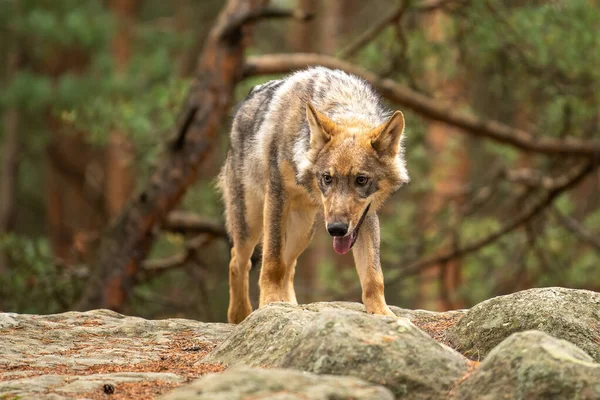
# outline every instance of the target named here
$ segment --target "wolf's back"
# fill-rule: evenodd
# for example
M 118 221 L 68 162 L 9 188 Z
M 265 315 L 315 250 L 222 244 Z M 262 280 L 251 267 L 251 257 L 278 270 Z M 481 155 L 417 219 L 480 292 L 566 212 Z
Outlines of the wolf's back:
M 253 88 L 239 107 L 234 117 L 231 132 L 230 150 L 228 155 L 229 171 L 244 176 L 243 182 L 246 187 L 261 190 L 268 176 L 269 167 L 280 164 L 284 160 L 290 161 L 292 165 L 296 166 L 303 162 L 304 154 L 308 151 L 310 136 L 306 115 L 306 103 L 311 102 L 315 108 L 335 121 L 358 119 L 374 127 L 379 126 L 389 115 L 382 106 L 379 97 L 369 84 L 363 80 L 339 70 L 332 70 L 321 67 L 315 67 L 297 72 L 283 79 L 271 81 Z

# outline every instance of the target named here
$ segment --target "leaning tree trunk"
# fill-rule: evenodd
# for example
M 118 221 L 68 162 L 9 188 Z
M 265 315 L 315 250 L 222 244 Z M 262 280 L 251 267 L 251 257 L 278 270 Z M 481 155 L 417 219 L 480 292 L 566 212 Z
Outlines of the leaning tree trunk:
M 116 221 L 104 234 L 98 250 L 98 255 L 87 287 L 78 305 L 79 310 L 102 307 L 120 310 L 131 291 L 141 261 L 146 257 L 155 236 L 156 227 L 175 206 L 195 179 L 199 169 L 214 147 L 218 127 L 229 109 L 235 84 L 242 77 L 244 52 L 243 29 L 244 23 L 251 18 L 250 14 L 266 4 L 268 0 L 229 0 L 226 4 L 210 33 L 201 56 L 194 81 L 177 122 L 173 139 L 167 146 L 165 158 L 152 174 L 145 188 L 125 208 Z

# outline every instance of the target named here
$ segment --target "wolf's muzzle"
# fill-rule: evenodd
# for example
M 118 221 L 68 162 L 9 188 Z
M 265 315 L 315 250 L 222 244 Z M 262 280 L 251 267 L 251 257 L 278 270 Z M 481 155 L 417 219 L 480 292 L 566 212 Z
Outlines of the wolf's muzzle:
M 347 223 L 339 222 L 333 222 L 335 223 L 327 224 L 327 230 L 331 236 L 335 237 L 338 236 L 344 236 L 347 234 L 348 230 L 348 225 Z

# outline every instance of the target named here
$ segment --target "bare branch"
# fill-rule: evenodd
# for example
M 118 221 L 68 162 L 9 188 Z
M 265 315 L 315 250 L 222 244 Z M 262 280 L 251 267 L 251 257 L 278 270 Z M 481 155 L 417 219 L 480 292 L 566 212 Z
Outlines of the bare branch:
M 151 260 L 147 260 L 142 263 L 142 267 L 144 271 L 140 272 L 145 275 L 147 272 L 151 272 L 153 276 L 155 273 L 172 269 L 182 267 L 188 259 L 188 253 L 181 253 L 165 258 Z
M 301 21 L 308 21 L 315 17 L 313 13 L 308 12 L 301 10 L 296 10 L 284 9 L 273 7 L 262 7 L 264 8 L 254 9 L 242 14 L 237 15 L 234 19 L 230 20 L 229 22 L 219 34 L 220 38 L 225 39 L 239 30 L 245 25 L 255 22 L 261 19 L 276 19 L 289 18 Z
M 461 248 L 456 249 L 450 252 L 414 263 L 403 269 L 403 276 L 416 272 L 424 268 L 446 262 L 475 252 L 493 243 L 500 238 L 526 223 L 552 204 L 555 198 L 578 183 L 586 176 L 596 169 L 598 165 L 590 162 L 576 168 L 554 179 L 555 184 L 552 189 L 540 200 L 529 207 L 525 207 L 523 212 L 496 231 Z
M 568 179 L 568 174 L 557 177 L 553 177 L 545 175 L 540 171 L 526 168 L 519 169 L 507 170 L 503 174 L 508 181 L 525 185 L 530 188 L 536 188 L 540 189 L 551 190 L 564 184 L 564 179 Z
M 596 236 L 578 221 L 562 213 L 555 207 L 553 207 L 552 212 L 555 217 L 560 224 L 575 235 L 578 238 L 582 241 L 590 245 L 597 250 L 600 251 L 600 237 Z
M 507 170 L 505 173 L 506 177 L 509 181 L 522 184 L 528 187 L 537 188 L 551 189 L 556 184 L 552 178 L 545 175 L 540 171 L 524 168 L 520 169 L 512 170 Z
M 165 230 L 179 233 L 210 234 L 217 237 L 227 238 L 227 234 L 223 225 L 223 224 L 211 218 L 200 216 L 191 212 L 179 211 L 172 211 L 167 217 L 162 225 L 162 229 Z
M 462 0 L 433 0 L 431 1 L 425 1 L 420 5 L 414 8 L 416 11 L 423 12 L 428 12 L 435 11 L 439 9 L 446 10 L 450 10 L 454 7 L 451 6 L 459 6 L 464 5 L 468 1 Z
M 415 261 L 402 268 L 402 272 L 391 280 L 385 283 L 389 286 L 399 282 L 406 277 L 410 276 L 432 267 L 439 265 L 443 265 L 455 259 L 460 258 L 478 251 L 495 242 L 502 237 L 531 220 L 549 206 L 550 206 L 556 197 L 578 184 L 582 179 L 598 168 L 598 163 L 589 162 L 581 166 L 574 168 L 565 174 L 554 179 L 555 186 L 549 191 L 537 202 L 527 207 L 524 207 L 524 211 L 511 220 L 498 230 L 478 240 L 473 241 L 467 245 L 439 255 L 429 257 Z M 345 293 L 344 297 L 360 295 L 361 291 L 359 287 Z
M 146 280 L 155 276 L 158 274 L 174 269 L 183 267 L 189 262 L 196 258 L 199 250 L 207 245 L 212 239 L 206 235 L 200 235 L 185 242 L 185 251 L 166 258 L 151 260 L 145 260 L 142 264 L 142 269 L 139 273 L 138 279 L 142 281 Z
M 392 23 L 398 23 L 401 19 L 407 8 L 409 1 L 407 0 L 403 0 L 398 8 L 373 26 L 358 37 L 354 42 L 350 44 L 339 53 L 339 58 L 343 59 L 347 59 L 352 57 L 369 43 L 371 42 Z
M 444 122 L 457 127 L 474 136 L 486 138 L 528 151 L 546 154 L 556 154 L 589 157 L 600 156 L 600 140 L 585 140 L 568 137 L 562 140 L 545 137 L 537 137 L 526 131 L 508 126 L 497 121 L 480 118 L 472 114 L 455 109 L 453 105 L 443 103 L 425 96 L 390 79 L 382 79 L 376 75 L 352 64 L 329 56 L 313 53 L 295 53 L 293 54 L 279 54 L 251 57 L 247 60 L 244 73 L 245 77 L 254 76 L 287 73 L 313 65 L 320 65 L 336 69 L 340 69 L 363 78 L 369 82 L 391 101 L 410 109 L 427 118 Z

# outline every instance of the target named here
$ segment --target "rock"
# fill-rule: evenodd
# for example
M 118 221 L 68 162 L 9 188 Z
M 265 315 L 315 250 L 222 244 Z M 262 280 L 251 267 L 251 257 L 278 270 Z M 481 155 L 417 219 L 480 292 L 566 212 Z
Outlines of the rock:
M 306 327 L 298 338 L 298 343 L 278 364 L 283 367 L 294 368 L 321 374 L 348 375 L 362 378 L 368 381 L 382 384 L 391 389 L 398 398 L 423 399 L 441 399 L 448 393 L 452 386 L 466 371 L 467 365 L 465 358 L 448 347 L 435 341 L 405 318 L 378 317 L 352 311 L 336 311 L 326 310 L 321 313 Z
M 468 310 L 455 310 L 443 312 L 435 312 L 424 310 L 418 310 L 404 309 L 394 306 L 390 306 L 391 311 L 397 316 L 407 318 L 420 329 L 424 331 L 436 340 L 446 343 L 446 336 L 448 329 L 454 325 L 458 320 L 468 312 Z M 318 302 L 301 306 L 307 310 L 317 311 L 328 308 L 352 310 L 367 313 L 363 304 L 351 302 Z
M 435 312 L 423 310 L 409 310 L 391 306 L 390 308 L 395 315 L 407 318 L 420 329 L 424 331 L 434 339 L 447 345 L 450 345 L 447 339 L 447 332 L 469 311 L 467 310 L 455 310 L 443 312 Z
M 537 330 L 545 332 L 557 338 L 563 339 L 575 344 L 600 363 L 600 293 L 590 291 L 559 288 L 540 288 L 527 290 L 504 296 L 496 297 L 485 301 L 473 307 L 450 330 L 448 334 L 449 343 L 460 352 L 473 359 L 482 359 L 497 345 L 513 333 L 528 330 Z
M 0 313 L 0 399 L 27 398 L 46 399 L 99 398 L 151 398 L 173 391 L 167 398 L 234 399 L 258 398 L 279 400 L 292 399 L 442 399 L 450 397 L 456 399 L 600 399 L 600 364 L 594 362 L 600 343 L 600 303 L 597 292 L 550 288 L 531 290 L 483 302 L 472 309 L 441 313 L 391 307 L 397 318 L 366 314 L 363 304 L 354 303 L 317 303 L 300 306 L 275 303 L 254 312 L 240 325 L 214 324 L 178 319 L 155 321 L 125 316 L 106 310 L 41 316 Z M 468 354 L 489 354 L 481 364 L 471 361 L 444 344 L 450 339 Z M 184 386 L 207 374 L 224 371 L 228 364 L 234 367 L 222 374 L 211 374 L 190 385 Z M 530 331 L 528 325 L 549 332 Z M 527 332 L 510 334 L 513 329 Z M 272 369 L 248 369 L 249 366 Z
M 134 317 L 129 317 L 107 310 L 96 310 L 82 313 L 74 312 L 52 315 L 26 315 L 0 313 L 0 396 L 21 396 L 27 398 L 73 398 L 89 391 L 99 393 L 105 384 L 113 385 L 117 392 L 131 393 L 133 399 L 141 387 L 170 389 L 207 372 L 222 370 L 221 366 L 206 364 L 202 370 L 193 365 L 222 341 L 234 328 L 230 324 L 212 324 L 180 319 L 172 319 L 152 321 Z
M 222 362 L 232 365 L 243 365 L 267 367 L 286 367 L 323 374 L 347 375 L 361 378 L 374 383 L 382 384 L 391 389 L 396 396 L 414 399 L 434 399 L 443 397 L 466 370 L 467 362 L 465 358 L 453 350 L 434 340 L 416 327 L 406 318 L 393 318 L 373 315 L 339 306 L 321 303 L 305 306 L 294 306 L 278 302 L 256 311 L 237 327 L 233 333 L 202 362 Z
M 0 399 L 6 399 L 34 398 L 39 399 L 43 398 L 62 399 L 81 398 L 81 394 L 102 393 L 105 385 L 110 385 L 118 394 L 121 390 L 122 385 L 143 382 L 162 386 L 166 384 L 169 389 L 183 383 L 184 379 L 176 374 L 170 373 L 129 372 L 125 373 L 94 374 L 86 375 L 62 375 L 48 374 L 0 382 Z
M 373 400 L 393 400 L 394 396 L 391 392 L 382 386 L 374 385 L 357 378 L 320 375 L 285 369 L 254 369 L 243 367 L 237 367 L 220 374 L 211 374 L 203 377 L 189 385 L 179 388 L 163 397 L 164 400 L 219 400 L 224 399 L 231 400 L 256 399 L 301 400 L 332 400 L 336 399 Z
M 360 303 L 348 302 L 317 302 L 298 306 L 287 303 L 275 303 L 254 312 L 251 316 L 242 322 L 236 330 L 237 334 L 232 335 L 207 358 L 205 362 L 222 362 L 226 364 L 239 364 L 259 367 L 277 365 L 278 361 L 294 347 L 295 339 L 303 329 L 305 325 L 315 317 L 317 313 L 326 310 L 346 310 L 367 313 L 364 305 Z M 452 311 L 441 313 L 419 310 L 407 310 L 392 306 L 391 310 L 398 316 L 407 318 L 416 325 L 441 341 L 445 339 L 445 331 L 465 314 L 467 310 Z
M 585 400 L 600 399 L 600 364 L 596 363 L 588 354 L 569 342 L 557 339 L 541 331 L 527 331 L 514 334 L 493 349 L 476 370 L 463 382 L 458 387 L 454 394 L 454 398 L 464 400 L 522 399 L 533 400 L 539 399 L 568 400 L 574 399 Z
M 229 365 L 244 365 L 258 367 L 273 367 L 296 345 L 297 338 L 304 328 L 315 316 L 317 312 L 305 310 L 301 307 L 285 303 L 276 303 L 255 311 L 241 323 L 240 323 L 229 337 L 201 362 L 214 363 L 220 362 Z

